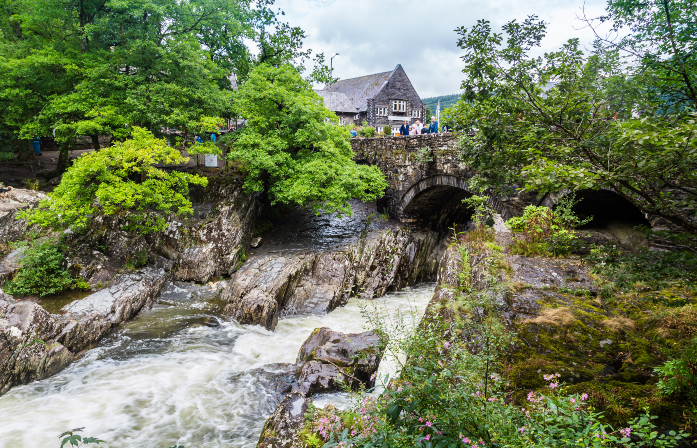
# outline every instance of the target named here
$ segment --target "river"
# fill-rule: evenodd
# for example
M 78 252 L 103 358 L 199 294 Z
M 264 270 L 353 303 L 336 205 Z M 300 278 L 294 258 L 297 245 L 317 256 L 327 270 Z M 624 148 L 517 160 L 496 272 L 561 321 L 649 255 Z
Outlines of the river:
M 416 307 L 418 316 L 422 314 L 433 294 L 434 284 L 427 284 L 388 295 L 370 302 L 353 299 L 346 306 L 324 316 L 301 316 L 282 319 L 274 333 L 257 326 L 242 326 L 219 317 L 222 304 L 198 287 L 170 285 L 153 308 L 117 330 L 65 370 L 45 380 L 15 388 L 0 398 L 0 448 L 52 448 L 61 446 L 57 435 L 68 429 L 84 427 L 84 435 L 98 437 L 108 442 L 98 446 L 138 448 L 168 448 L 175 444 L 189 448 L 254 447 L 264 423 L 280 400 L 276 363 L 293 363 L 302 344 L 316 327 L 326 327 L 346 333 L 366 331 L 366 321 L 361 312 L 362 305 L 379 306 L 391 315 L 408 314 L 410 307 Z M 381 364 L 380 375 L 395 371 L 394 363 L 387 359 Z M 345 402 L 345 397 L 339 395 L 319 398 L 320 403 Z

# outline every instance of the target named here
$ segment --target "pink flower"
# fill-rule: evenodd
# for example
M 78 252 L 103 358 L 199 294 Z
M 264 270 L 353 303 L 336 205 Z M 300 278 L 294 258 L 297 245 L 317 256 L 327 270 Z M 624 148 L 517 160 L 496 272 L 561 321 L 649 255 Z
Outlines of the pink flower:
M 582 393 L 581 399 L 582 401 L 586 401 L 588 398 L 588 394 L 584 393 L 583 395 Z
M 430 435 L 426 435 L 428 436 L 425 436 L 423 440 L 427 440 L 426 441 L 430 440 Z
M 430 421 L 427 421 L 426 424 L 427 427 L 431 427 L 432 425 Z
M 526 429 L 524 426 L 520 428 L 517 430 L 521 433 L 519 434 L 523 434 Z
M 462 439 L 463 443 L 470 443 L 470 441 L 467 437 L 463 437 Z
M 550 388 L 554 389 L 558 387 L 558 383 L 556 382 L 552 382 L 554 383 L 550 383 Z
M 624 436 L 622 437 L 629 438 L 631 435 L 631 429 L 629 428 L 623 428 L 625 429 L 620 429 L 619 432 Z
M 570 397 L 570 401 L 573 405 L 574 404 L 576 403 L 576 399 L 572 397 L 571 399 Z
M 447 349 L 448 347 L 449 349 L 450 344 L 447 340 L 443 345 L 443 347 Z

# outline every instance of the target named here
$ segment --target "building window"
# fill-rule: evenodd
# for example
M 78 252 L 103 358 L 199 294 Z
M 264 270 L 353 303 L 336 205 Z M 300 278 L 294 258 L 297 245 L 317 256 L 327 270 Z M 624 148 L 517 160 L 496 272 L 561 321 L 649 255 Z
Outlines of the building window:
M 378 106 L 376 109 L 376 115 L 379 116 L 387 116 L 388 114 L 388 107 L 382 106 Z
M 393 104 L 393 111 L 396 112 L 406 112 L 406 101 L 402 101 L 396 100 L 392 102 Z
M 377 130 L 377 134 L 383 134 L 384 132 L 384 127 L 378 127 Z
M 412 118 L 421 118 L 421 110 L 412 110 L 411 113 Z

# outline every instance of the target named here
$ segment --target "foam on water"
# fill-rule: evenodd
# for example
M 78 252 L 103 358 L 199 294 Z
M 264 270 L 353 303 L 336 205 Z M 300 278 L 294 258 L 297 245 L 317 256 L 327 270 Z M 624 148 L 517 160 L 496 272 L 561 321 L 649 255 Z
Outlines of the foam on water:
M 189 448 L 254 447 L 264 423 L 277 404 L 279 399 L 267 378 L 254 369 L 273 363 L 293 363 L 302 344 L 314 329 L 322 326 L 347 333 L 366 331 L 366 322 L 361 313 L 361 302 L 356 300 L 326 316 L 303 316 L 282 319 L 274 333 L 256 326 L 242 326 L 219 318 L 220 303 L 201 301 L 184 289 L 171 287 L 153 310 L 128 323 L 67 369 L 48 379 L 16 388 L 0 398 L 0 448 L 57 448 L 60 444 L 57 436 L 67 429 L 85 427 L 84 434 L 107 440 L 107 447 L 167 448 L 175 444 Z M 434 285 L 423 285 L 413 289 L 391 294 L 375 302 L 392 314 L 408 313 L 410 306 L 415 306 L 422 314 L 433 293 Z M 336 394 L 319 398 L 317 402 L 340 404 L 346 402 L 346 396 Z M 381 366 L 381 374 L 394 371 L 395 365 L 386 359 Z

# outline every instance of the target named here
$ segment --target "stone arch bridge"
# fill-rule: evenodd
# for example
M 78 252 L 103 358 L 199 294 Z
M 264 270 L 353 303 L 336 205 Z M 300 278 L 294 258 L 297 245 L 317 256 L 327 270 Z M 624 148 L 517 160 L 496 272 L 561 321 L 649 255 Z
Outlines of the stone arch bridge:
M 378 203 L 379 208 L 401 222 L 438 227 L 449 226 L 456 222 L 464 224 L 470 217 L 472 212 L 462 205 L 462 200 L 474 194 L 468 183 L 474 174 L 466 164 L 459 160 L 457 145 L 459 137 L 453 133 L 397 137 L 384 137 L 364 139 L 358 138 L 352 140 L 356 163 L 376 165 L 383 171 L 389 184 L 384 196 Z M 581 217 L 594 216 L 594 222 L 599 225 L 618 220 L 648 225 L 651 218 L 643 214 L 633 205 L 615 193 L 607 190 L 593 191 L 589 190 L 576 193 L 580 202 L 573 208 Z M 530 204 L 554 207 L 558 198 L 555 194 L 539 197 L 530 194 L 522 193 L 509 197 L 489 197 L 489 203 L 504 219 L 522 215 L 523 209 Z
M 469 212 L 462 204 L 462 200 L 476 193 L 469 188 L 468 181 L 474 173 L 458 158 L 457 142 L 458 138 L 455 134 L 436 134 L 399 137 L 385 137 L 365 139 L 352 139 L 352 145 L 357 163 L 376 165 L 384 172 L 389 185 L 384 197 L 377 204 L 392 217 L 404 222 L 438 225 L 450 224 L 468 219 Z M 516 214 L 516 207 L 508 198 L 490 197 L 488 202 L 506 219 Z

